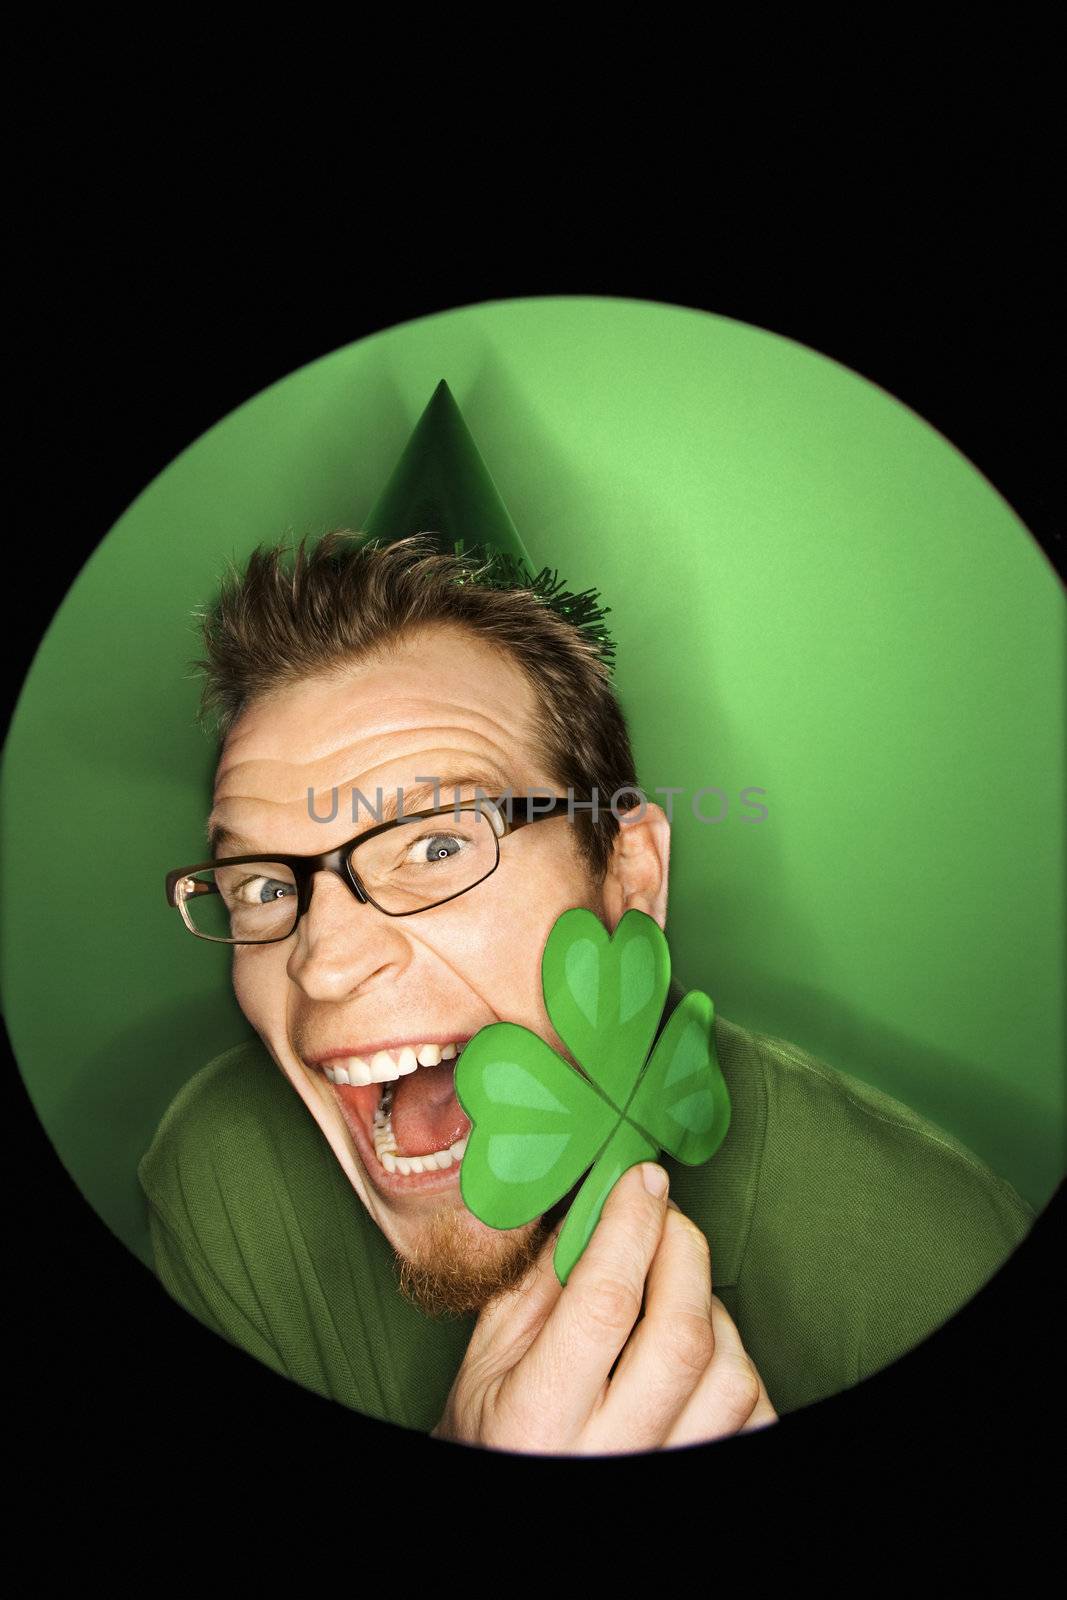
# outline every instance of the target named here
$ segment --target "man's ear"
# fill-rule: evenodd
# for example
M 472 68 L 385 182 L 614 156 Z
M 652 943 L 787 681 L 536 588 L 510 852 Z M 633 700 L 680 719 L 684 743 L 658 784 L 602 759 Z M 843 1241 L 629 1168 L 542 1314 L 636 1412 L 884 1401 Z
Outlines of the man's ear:
M 619 815 L 620 824 L 602 888 L 604 914 L 609 933 L 613 933 L 619 921 L 628 909 L 639 909 L 654 918 L 662 930 L 665 926 L 667 909 L 670 842 L 670 824 L 664 810 L 656 803 L 646 802 Z

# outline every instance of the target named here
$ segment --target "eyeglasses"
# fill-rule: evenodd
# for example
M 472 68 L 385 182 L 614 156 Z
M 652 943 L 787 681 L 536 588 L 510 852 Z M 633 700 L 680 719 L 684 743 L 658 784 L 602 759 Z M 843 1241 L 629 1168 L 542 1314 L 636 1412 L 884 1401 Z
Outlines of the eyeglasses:
M 230 944 L 265 944 L 288 939 L 310 906 L 314 874 L 325 871 L 337 875 L 361 904 L 369 903 L 390 917 L 413 915 L 458 897 L 481 883 L 497 869 L 501 839 L 522 826 L 570 812 L 572 801 L 565 797 L 479 798 L 412 814 L 379 825 L 321 855 L 234 856 L 174 870 L 166 876 L 166 904 L 179 910 L 185 927 L 199 939 Z M 449 817 L 451 826 L 428 820 Z

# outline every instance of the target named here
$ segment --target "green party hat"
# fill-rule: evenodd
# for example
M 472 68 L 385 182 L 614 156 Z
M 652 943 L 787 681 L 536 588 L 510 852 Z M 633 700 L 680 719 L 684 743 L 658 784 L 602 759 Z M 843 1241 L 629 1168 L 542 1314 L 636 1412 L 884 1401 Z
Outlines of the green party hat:
M 458 542 L 487 546 L 502 551 L 529 566 L 531 562 L 446 381 L 442 378 L 422 414 L 388 482 L 365 523 L 369 534 L 386 544 L 418 532 L 432 532 L 440 538 L 443 548 L 453 549 Z
M 557 570 L 544 567 L 534 575 L 529 557 L 446 381 L 442 378 L 422 414 L 390 478 L 365 522 L 368 539 L 382 546 L 419 532 L 433 535 L 442 550 L 463 558 L 464 580 L 495 588 L 524 588 L 532 591 L 544 604 L 577 628 L 595 647 L 604 665 L 612 667 L 615 646 L 602 622 L 609 609 L 600 606 L 595 588 L 574 595 L 559 579 Z

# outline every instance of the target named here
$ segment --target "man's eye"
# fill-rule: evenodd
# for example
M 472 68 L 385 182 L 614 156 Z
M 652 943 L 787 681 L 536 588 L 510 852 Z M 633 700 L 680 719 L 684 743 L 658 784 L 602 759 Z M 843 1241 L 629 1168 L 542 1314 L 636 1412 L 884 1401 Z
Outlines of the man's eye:
M 294 885 L 262 876 L 255 876 L 247 879 L 237 886 L 233 897 L 240 903 L 252 905 L 263 905 L 275 902 L 295 892 Z
M 410 848 L 409 861 L 419 865 L 447 861 L 461 852 L 468 842 L 457 834 L 436 832 L 419 837 Z

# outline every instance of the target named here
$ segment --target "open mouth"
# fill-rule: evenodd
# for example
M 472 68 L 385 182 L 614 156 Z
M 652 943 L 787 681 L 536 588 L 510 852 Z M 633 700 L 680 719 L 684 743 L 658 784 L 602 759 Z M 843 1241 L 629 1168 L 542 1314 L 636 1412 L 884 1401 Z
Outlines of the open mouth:
M 368 1060 L 356 1057 L 331 1059 L 316 1066 L 333 1086 L 345 1120 L 374 1181 L 386 1189 L 440 1187 L 456 1179 L 472 1124 L 455 1097 L 455 1063 L 469 1037 L 449 1042 L 408 1045 L 394 1050 L 377 1052 Z

